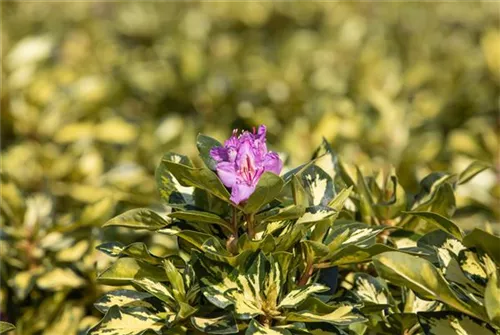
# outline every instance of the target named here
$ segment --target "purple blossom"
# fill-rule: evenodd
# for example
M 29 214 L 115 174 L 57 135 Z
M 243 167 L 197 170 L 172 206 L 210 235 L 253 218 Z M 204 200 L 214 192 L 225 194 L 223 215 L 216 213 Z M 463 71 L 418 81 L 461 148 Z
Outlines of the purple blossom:
M 277 153 L 273 152 L 267 150 L 266 141 L 266 127 L 262 124 L 255 133 L 255 127 L 252 133 L 245 130 L 239 137 L 237 134 L 238 130 L 234 130 L 232 136 L 225 142 L 223 147 L 215 147 L 211 149 L 210 154 L 213 159 L 217 162 L 216 170 L 218 175 L 222 182 L 226 187 L 231 188 L 231 195 L 230 200 L 236 204 L 246 201 L 254 191 L 257 184 L 262 174 L 266 171 L 279 175 L 282 168 L 282 162 Z

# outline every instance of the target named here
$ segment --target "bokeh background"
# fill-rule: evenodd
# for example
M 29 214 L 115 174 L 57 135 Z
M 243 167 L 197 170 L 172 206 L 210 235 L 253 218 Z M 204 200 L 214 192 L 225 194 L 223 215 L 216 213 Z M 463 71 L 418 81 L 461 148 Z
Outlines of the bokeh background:
M 459 189 L 457 220 L 466 228 L 490 223 L 497 230 L 500 213 L 499 169 L 500 7 L 498 2 L 375 3 L 323 2 L 81 2 L 2 2 L 1 32 L 2 54 L 1 129 L 2 188 L 1 225 L 1 318 L 17 324 L 17 334 L 79 334 L 98 319 L 91 303 L 107 288 L 95 284 L 95 272 L 107 263 L 103 255 L 95 250 L 95 245 L 119 233 L 124 242 L 147 238 L 120 231 L 104 232 L 98 227 L 112 215 L 133 207 L 155 205 L 159 200 L 155 190 L 154 169 L 165 151 L 175 151 L 196 158 L 195 138 L 199 131 L 223 141 L 234 129 L 267 124 L 271 148 L 280 152 L 290 166 L 306 162 L 324 137 L 345 161 L 374 171 L 389 164 L 395 165 L 401 184 L 412 193 L 418 191 L 418 181 L 432 171 L 461 172 L 473 159 L 488 162 L 493 166 Z

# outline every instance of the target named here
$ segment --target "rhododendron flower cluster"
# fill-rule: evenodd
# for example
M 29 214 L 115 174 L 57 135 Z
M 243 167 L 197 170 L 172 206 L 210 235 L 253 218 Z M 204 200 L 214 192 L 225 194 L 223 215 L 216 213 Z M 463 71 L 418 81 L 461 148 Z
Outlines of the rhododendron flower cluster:
M 247 200 L 254 191 L 259 180 L 264 172 L 269 171 L 278 175 L 281 171 L 283 164 L 277 153 L 273 152 L 267 150 L 266 139 L 266 127 L 262 124 L 257 131 L 250 132 L 245 131 L 238 136 L 238 130 L 234 130 L 232 136 L 225 142 L 223 147 L 216 147 L 211 149 L 210 154 L 213 159 L 217 162 L 216 169 L 218 175 L 224 185 L 231 189 L 231 201 L 238 205 Z

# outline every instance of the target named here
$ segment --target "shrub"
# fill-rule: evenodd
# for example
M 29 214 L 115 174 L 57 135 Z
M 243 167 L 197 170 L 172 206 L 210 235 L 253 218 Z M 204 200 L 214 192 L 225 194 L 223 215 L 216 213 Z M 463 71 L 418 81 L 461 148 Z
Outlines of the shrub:
M 455 333 L 457 328 L 468 334 L 494 334 L 499 325 L 498 292 L 499 238 L 477 228 L 467 235 L 450 219 L 455 210 L 455 189 L 488 166 L 475 162 L 459 175 L 433 173 L 422 180 L 420 192 L 413 196 L 405 192 L 391 168 L 371 176 L 364 176 L 359 168 L 344 164 L 325 141 L 307 164 L 291 169 L 279 176 L 271 172 L 263 172 L 248 198 L 240 202 L 232 200 L 221 167 L 221 160 L 213 154 L 223 146 L 216 140 L 200 134 L 196 143 L 205 166 L 195 167 L 188 157 L 172 153 L 166 153 L 156 171 L 156 181 L 162 199 L 166 205 L 164 212 L 147 208 L 133 209 L 108 221 L 105 226 L 118 226 L 149 231 L 153 234 L 166 234 L 177 241 L 178 249 L 162 256 L 151 253 L 145 244 L 135 243 L 125 246 L 117 242 L 102 243 L 98 248 L 116 259 L 112 265 L 98 276 L 98 281 L 109 285 L 132 286 L 107 293 L 96 302 L 95 307 L 106 315 L 88 334 L 364 334 L 374 333 L 429 334 Z M 251 155 L 235 158 L 252 165 Z

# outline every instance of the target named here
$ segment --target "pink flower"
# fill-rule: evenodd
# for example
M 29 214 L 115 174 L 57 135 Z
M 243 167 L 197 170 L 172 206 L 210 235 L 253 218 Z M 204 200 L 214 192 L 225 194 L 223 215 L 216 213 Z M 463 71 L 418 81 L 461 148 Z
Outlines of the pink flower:
M 266 127 L 262 124 L 256 133 L 254 128 L 253 134 L 245 130 L 241 135 L 237 136 L 237 130 L 234 130 L 232 136 L 225 142 L 223 147 L 215 147 L 211 149 L 210 154 L 213 159 L 217 162 L 216 170 L 219 177 L 224 185 L 232 190 L 230 200 L 236 204 L 246 201 L 254 191 L 257 184 L 261 176 L 266 170 L 279 175 L 282 168 L 282 162 L 277 153 L 268 151 L 266 144 Z

